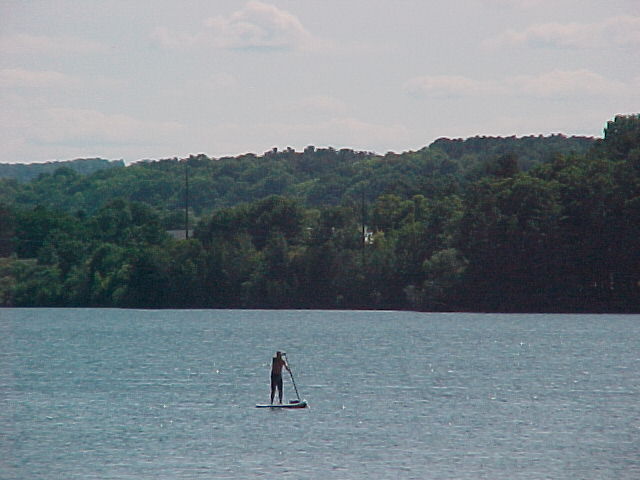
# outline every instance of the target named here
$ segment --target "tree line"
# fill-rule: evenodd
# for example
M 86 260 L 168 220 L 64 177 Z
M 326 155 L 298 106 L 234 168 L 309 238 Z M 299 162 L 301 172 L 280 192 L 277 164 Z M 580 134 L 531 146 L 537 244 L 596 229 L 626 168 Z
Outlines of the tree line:
M 88 158 L 65 161 L 52 161 L 43 163 L 21 164 L 17 163 L 13 164 L 0 163 L 0 178 L 12 179 L 18 182 L 28 182 L 44 174 L 51 174 L 62 167 L 66 167 L 83 175 L 87 175 L 103 169 L 124 167 L 124 160 L 111 161 L 97 158 L 86 159 Z
M 203 155 L 145 163 L 83 175 L 65 168 L 23 184 L 12 183 L 0 196 L 0 303 L 6 306 L 71 306 L 157 308 L 368 308 L 443 311 L 640 311 L 640 115 L 626 115 L 608 122 L 602 139 L 563 136 L 510 138 L 478 137 L 465 140 L 441 139 L 419 151 L 385 155 L 309 147 L 302 152 L 288 150 L 214 160 Z M 173 239 L 166 230 L 183 227 L 186 202 L 195 228 L 190 239 Z

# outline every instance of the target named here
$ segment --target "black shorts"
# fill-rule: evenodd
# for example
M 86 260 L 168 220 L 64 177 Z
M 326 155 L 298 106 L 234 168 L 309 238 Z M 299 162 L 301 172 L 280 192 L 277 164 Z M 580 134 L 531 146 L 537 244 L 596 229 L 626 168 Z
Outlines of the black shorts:
M 278 387 L 278 390 L 282 391 L 283 386 L 283 382 L 282 375 L 280 374 L 271 374 L 271 389 L 273 390 Z

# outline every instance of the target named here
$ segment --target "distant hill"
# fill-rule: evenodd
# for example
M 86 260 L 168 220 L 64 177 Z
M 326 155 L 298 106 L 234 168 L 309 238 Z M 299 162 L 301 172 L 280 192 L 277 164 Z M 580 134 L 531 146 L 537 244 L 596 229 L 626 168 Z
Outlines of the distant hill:
M 383 194 L 393 194 L 408 200 L 415 195 L 437 198 L 463 191 L 465 186 L 489 174 L 503 173 L 505 168 L 525 172 L 552 161 L 559 155 L 585 155 L 597 140 L 591 138 L 554 135 L 521 137 L 475 137 L 464 140 L 443 138 L 420 150 L 382 155 L 348 149 L 318 148 L 310 146 L 299 152 L 289 148 L 281 151 L 273 149 L 261 155 L 251 154 L 215 159 L 202 154 L 184 159 L 169 159 L 136 162 L 123 168 L 108 168 L 124 164 L 100 159 L 90 159 L 35 165 L 0 165 L 0 202 L 25 208 L 40 206 L 70 212 L 94 213 L 112 200 L 119 199 L 144 203 L 163 213 L 169 230 L 181 228 L 185 202 L 185 169 L 188 165 L 189 188 L 189 205 L 196 217 L 209 214 L 217 209 L 253 202 L 275 195 L 295 198 L 306 206 L 348 205 L 363 198 L 370 203 Z M 13 174 L 13 178 L 2 179 L 2 168 L 31 168 L 30 176 Z
M 125 166 L 123 160 L 116 160 L 112 161 L 98 158 L 90 158 L 88 159 L 78 159 L 66 161 L 55 161 L 43 163 L 23 164 L 6 164 L 0 163 L 0 178 L 10 178 L 22 183 L 31 181 L 42 174 L 53 173 L 58 169 L 64 167 L 69 168 L 83 175 L 88 175 L 100 170 Z

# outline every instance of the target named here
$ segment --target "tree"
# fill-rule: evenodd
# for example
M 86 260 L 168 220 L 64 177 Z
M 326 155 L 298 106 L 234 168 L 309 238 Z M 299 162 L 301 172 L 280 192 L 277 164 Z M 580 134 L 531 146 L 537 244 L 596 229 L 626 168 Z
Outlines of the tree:
M 24 258 L 36 258 L 40 249 L 44 246 L 47 239 L 53 232 L 66 232 L 70 235 L 79 234 L 79 221 L 70 216 L 60 212 L 51 210 L 45 207 L 37 207 L 31 210 L 18 210 L 15 215 L 15 230 L 16 252 L 19 257 Z
M 633 152 L 637 156 L 640 151 L 640 113 L 633 115 L 617 115 L 613 121 L 608 121 L 604 133 L 603 147 L 607 155 L 613 160 L 622 160 L 627 159 Z
M 302 231 L 302 223 L 304 216 L 302 209 L 295 200 L 279 196 L 270 196 L 263 200 L 257 202 L 251 206 L 248 212 L 248 230 L 252 237 L 257 249 L 260 250 L 265 247 L 267 240 L 272 233 L 279 232 L 283 235 L 287 242 L 294 243 L 298 241 Z
M 557 259 L 556 245 L 561 210 L 558 201 L 559 197 L 557 184 L 522 174 L 515 177 L 501 180 L 483 180 L 477 183 L 469 190 L 465 199 L 465 213 L 460 222 L 459 236 L 456 243 L 458 249 L 469 263 L 465 280 L 470 305 L 475 305 L 492 310 L 510 311 L 547 308 L 548 295 L 556 286 L 552 279 L 550 268 Z
M 515 176 L 519 171 L 517 154 L 509 153 L 501 156 L 487 164 L 486 169 L 489 174 L 499 178 L 507 178 Z
M 199 240 L 192 239 L 181 241 L 170 244 L 167 248 L 167 289 L 164 293 L 164 298 L 163 302 L 166 306 L 180 308 L 201 308 L 209 306 L 209 299 L 205 287 L 205 279 L 207 271 L 206 253 Z
M 172 306 L 167 301 L 170 297 L 166 294 L 171 291 L 172 286 L 169 275 L 169 260 L 164 250 L 153 246 L 127 251 L 126 267 L 126 281 L 121 289 L 116 290 L 113 294 L 113 299 L 116 306 L 131 308 L 152 308 Z
M 16 284 L 13 293 L 13 302 L 16 307 L 38 306 L 43 307 L 57 307 L 64 306 L 62 294 L 62 289 L 61 274 L 59 270 L 56 266 L 43 266 L 33 263 L 23 264 L 16 264 Z
M 0 203 L 0 258 L 11 256 L 15 250 L 15 235 L 16 221 L 15 214 L 11 208 L 4 204 Z
M 403 201 L 398 195 L 392 194 L 384 194 L 377 198 L 374 204 L 372 219 L 373 226 L 378 230 L 387 231 L 398 228 L 403 219 L 408 215 L 412 208 L 412 203 L 408 201 Z
M 421 265 L 427 278 L 423 283 L 418 299 L 414 301 L 416 307 L 429 310 L 451 310 L 460 306 L 463 296 L 460 292 L 468 262 L 459 251 L 453 248 L 448 248 L 435 253 Z
M 289 248 L 285 236 L 277 231 L 270 235 L 260 257 L 260 261 L 257 267 L 253 272 L 250 281 L 244 285 L 246 302 L 250 306 L 265 306 L 271 308 L 289 308 L 299 306 L 296 293 L 295 278 L 291 275 L 289 257 Z

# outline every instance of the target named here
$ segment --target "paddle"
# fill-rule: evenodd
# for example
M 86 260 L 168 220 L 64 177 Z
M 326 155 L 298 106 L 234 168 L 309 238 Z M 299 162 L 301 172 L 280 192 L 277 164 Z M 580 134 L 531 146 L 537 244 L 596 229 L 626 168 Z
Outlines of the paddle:
M 300 402 L 300 398 L 296 384 L 294 378 L 291 368 L 289 364 L 288 357 L 287 358 L 287 365 L 289 366 L 288 370 L 290 374 L 293 385 L 296 393 L 297 399 L 297 401 L 292 401 L 289 403 L 298 403 Z M 286 357 L 286 353 L 281 353 L 283 354 L 281 355 Z

